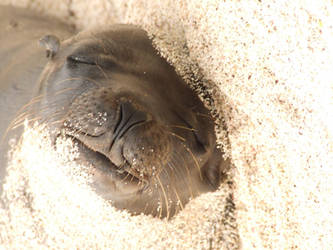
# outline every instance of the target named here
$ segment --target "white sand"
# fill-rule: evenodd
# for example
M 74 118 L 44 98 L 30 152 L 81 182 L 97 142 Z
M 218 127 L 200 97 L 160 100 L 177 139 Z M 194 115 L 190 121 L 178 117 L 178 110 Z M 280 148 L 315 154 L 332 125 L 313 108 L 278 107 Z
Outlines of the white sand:
M 96 1 L 2 0 L 2 2 L 11 2 L 56 15 L 75 23 L 78 27 L 85 28 L 117 22 L 138 24 L 148 30 L 157 48 L 189 83 L 204 95 L 203 86 L 212 97 L 204 99 L 218 117 L 224 117 L 229 137 L 218 128 L 219 141 L 224 145 L 234 164 L 233 175 L 234 189 L 225 186 L 215 193 L 202 196 L 194 200 L 173 222 L 164 222 L 146 217 L 129 217 L 124 213 L 116 212 L 101 201 L 94 202 L 91 206 L 79 207 L 90 202 L 89 190 L 82 191 L 84 197 L 71 200 L 66 208 L 56 206 L 50 195 L 44 197 L 40 187 L 44 185 L 38 174 L 49 175 L 28 168 L 26 175 L 37 182 L 31 188 L 35 203 L 32 211 L 27 209 L 21 199 L 11 197 L 8 211 L 35 215 L 29 219 L 7 221 L 6 211 L 2 211 L 5 230 L 0 230 L 4 244 L 30 246 L 23 239 L 21 230 L 26 232 L 25 238 L 32 244 L 67 247 L 78 245 L 101 247 L 105 244 L 114 248 L 183 248 L 207 249 L 211 243 L 213 249 L 227 249 L 240 246 L 236 236 L 238 231 L 243 249 L 259 248 L 278 249 L 331 249 L 333 245 L 333 34 L 333 4 L 329 1 L 271 1 L 267 3 L 256 1 L 144 1 L 140 0 L 126 1 Z M 65 204 L 67 197 L 72 197 L 58 181 L 54 181 L 54 196 Z M 237 221 L 228 212 L 226 199 L 232 192 L 235 201 Z M 22 173 L 18 159 L 28 156 L 18 152 L 13 163 L 13 171 Z M 103 211 L 102 217 L 88 211 Z M 50 159 L 51 155 L 41 154 L 39 158 Z M 104 233 L 97 235 L 88 233 L 100 230 Z M 70 218 L 64 223 L 58 222 L 66 216 Z M 112 223 L 104 225 L 106 215 Z M 13 180 L 19 190 L 21 182 Z M 45 241 L 41 241 L 46 234 L 50 235 Z M 218 120 L 218 125 L 222 128 L 222 120 Z M 93 246 L 96 237 L 100 240 Z M 44 208 L 49 205 L 49 212 Z
M 223 246 L 230 248 L 238 246 L 237 232 L 230 226 L 235 224 L 235 220 L 230 213 L 232 209 L 226 208 L 230 194 L 228 187 L 222 187 L 219 191 L 203 195 L 193 201 L 171 221 L 162 220 L 143 215 L 133 217 L 124 211 L 117 211 L 109 204 L 95 194 L 87 185 L 90 177 L 86 167 L 77 165 L 72 162 L 78 155 L 70 142 L 60 142 L 56 145 L 60 152 L 55 153 L 46 136 L 35 128 L 26 131 L 20 148 L 13 152 L 13 159 L 5 187 L 6 192 L 4 198 L 9 213 L 4 224 L 0 228 L 2 244 L 15 249 L 45 247 L 59 249 L 77 248 L 81 249 L 92 248 L 132 249 L 143 248 L 166 249 L 170 247 L 181 249 L 186 246 L 202 249 L 212 248 L 217 249 Z M 2 211 L 5 215 L 7 211 Z

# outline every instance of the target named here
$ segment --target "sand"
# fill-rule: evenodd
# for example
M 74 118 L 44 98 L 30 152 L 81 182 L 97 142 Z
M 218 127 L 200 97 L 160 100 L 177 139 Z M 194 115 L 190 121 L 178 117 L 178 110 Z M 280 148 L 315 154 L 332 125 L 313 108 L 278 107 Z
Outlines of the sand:
M 7 195 L 0 233 L 3 244 L 15 248 L 41 246 L 52 248 L 129 248 L 180 249 L 231 249 L 235 248 L 252 249 L 332 249 L 333 242 L 333 77 L 333 3 L 329 1 L 225 1 L 141 1 L 101 1 L 2 0 L 3 3 L 11 3 L 55 15 L 74 24 L 79 28 L 105 27 L 116 22 L 137 24 L 148 31 L 160 53 L 175 67 L 177 71 L 198 93 L 217 119 L 216 131 L 221 145 L 232 160 L 233 167 L 229 175 L 231 184 L 222 186 L 217 192 L 204 195 L 195 199 L 171 222 L 161 221 L 145 216 L 132 217 L 116 211 L 93 195 L 84 185 L 59 176 L 71 176 L 64 172 L 54 173 L 39 169 L 49 169 L 50 164 L 41 167 L 30 156 L 32 151 L 37 153 L 33 158 L 66 165 L 71 163 L 53 155 L 40 152 L 29 142 L 29 138 L 41 137 L 30 132 L 15 153 L 11 165 L 12 173 L 8 179 Z M 41 187 L 46 185 L 56 192 L 46 192 Z M 33 206 L 29 209 L 29 196 L 33 201 Z M 52 176 L 60 178 L 51 182 Z M 78 199 L 77 192 L 82 192 Z M 234 210 L 231 199 L 235 204 Z

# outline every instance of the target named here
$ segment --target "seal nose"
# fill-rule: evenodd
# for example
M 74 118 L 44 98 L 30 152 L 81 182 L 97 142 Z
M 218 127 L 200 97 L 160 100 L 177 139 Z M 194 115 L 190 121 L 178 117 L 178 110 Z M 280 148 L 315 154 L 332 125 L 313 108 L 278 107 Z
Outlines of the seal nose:
M 114 130 L 113 139 L 121 138 L 130 128 L 134 127 L 134 126 L 146 121 L 147 117 L 145 113 L 134 108 L 132 104 L 128 102 L 127 102 L 120 104 L 120 110 L 119 119 L 116 125 Z
M 137 110 L 130 102 L 125 102 L 120 104 L 119 118 L 114 130 L 112 138 L 112 142 L 109 149 L 112 162 L 118 166 L 122 166 L 124 159 L 122 155 L 122 146 L 116 143 L 125 133 L 135 126 L 145 122 L 147 119 L 147 114 L 142 111 Z

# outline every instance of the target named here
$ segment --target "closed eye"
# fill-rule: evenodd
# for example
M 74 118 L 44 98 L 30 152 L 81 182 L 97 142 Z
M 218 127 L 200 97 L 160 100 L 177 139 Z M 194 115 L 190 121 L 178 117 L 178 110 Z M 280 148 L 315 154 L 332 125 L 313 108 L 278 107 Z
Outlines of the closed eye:
M 73 63 L 76 64 L 82 64 L 93 65 L 97 65 L 96 59 L 88 56 L 82 55 L 71 55 L 67 57 L 67 62 Z
M 185 123 L 189 130 L 191 130 L 192 133 L 194 137 L 197 144 L 202 152 L 205 152 L 206 150 L 205 144 L 201 141 L 200 136 L 198 133 L 199 132 L 195 129 L 194 128 L 188 121 L 184 119 L 184 117 L 180 115 L 176 112 L 175 113 L 179 119 L 183 121 Z
M 102 54 L 92 55 L 86 54 L 88 55 L 82 54 L 72 54 L 67 57 L 67 62 L 73 65 L 77 65 L 80 64 L 96 66 L 112 67 L 112 68 L 116 67 L 117 64 L 116 64 L 113 56 L 111 55 L 106 55 Z

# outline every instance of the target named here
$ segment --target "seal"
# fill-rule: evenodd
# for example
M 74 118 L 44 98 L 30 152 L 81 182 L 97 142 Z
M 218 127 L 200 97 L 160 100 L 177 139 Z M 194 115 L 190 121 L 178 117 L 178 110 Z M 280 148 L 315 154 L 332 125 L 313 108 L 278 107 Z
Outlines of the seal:
M 45 65 L 48 61 L 42 49 L 38 44 L 39 39 L 49 33 L 49 30 L 54 30 L 54 35 L 62 39 L 67 38 L 74 35 L 74 28 L 52 17 L 43 16 L 36 12 L 30 11 L 26 9 L 0 5 L 0 54 L 1 58 L 0 63 L 0 115 L 1 119 L 0 126 L 0 190 L 1 193 L 3 179 L 6 174 L 7 156 L 9 149 L 9 139 L 19 139 L 22 132 L 22 126 L 15 129 L 11 129 L 16 126 L 11 122 L 18 117 L 21 108 L 29 102 L 37 94 L 39 77 Z
M 133 214 L 143 213 L 162 218 L 170 218 L 184 207 L 189 200 L 205 192 L 217 190 L 223 175 L 228 168 L 228 162 L 223 160 L 221 151 L 216 147 L 216 139 L 213 118 L 195 93 L 176 73 L 174 68 L 163 59 L 154 48 L 145 31 L 133 25 L 114 25 L 102 30 L 84 31 L 63 40 L 70 32 L 60 24 L 52 22 L 57 33 L 51 35 L 46 33 L 39 41 L 45 47 L 47 58 L 41 49 L 35 49 L 33 55 L 27 57 L 25 45 L 27 40 L 31 41 L 34 36 L 25 30 L 23 42 L 8 50 L 1 50 L 0 55 L 6 54 L 9 59 L 4 61 L 5 68 L 1 67 L 0 76 L 1 88 L 6 90 L 0 94 L 7 99 L 1 100 L 1 118 L 8 112 L 6 107 L 15 99 L 30 101 L 30 109 L 25 118 L 46 125 L 54 142 L 62 138 L 69 138 L 78 145 L 80 154 L 78 161 L 88 166 L 93 174 L 92 186 L 98 195 L 109 201 L 118 209 L 125 209 Z M 10 119 L 17 115 L 22 104 L 18 103 L 15 107 L 9 108 Z M 39 30 L 41 24 L 35 22 L 30 26 L 32 30 Z M 10 60 L 16 60 L 27 67 L 11 65 Z M 18 33 L 16 28 L 6 30 L 6 37 L 13 33 Z M 1 48 L 8 48 L 9 38 L 1 43 Z M 15 82 L 27 88 L 18 92 Z M 46 19 L 43 25 L 52 25 Z M 9 148 L 5 146 L 0 149 L 4 152 Z M 5 70 L 11 66 L 11 72 Z M 11 127 L 8 120 L 5 125 Z M 23 16 L 16 13 L 17 18 Z M 36 18 L 31 15 L 29 19 Z

